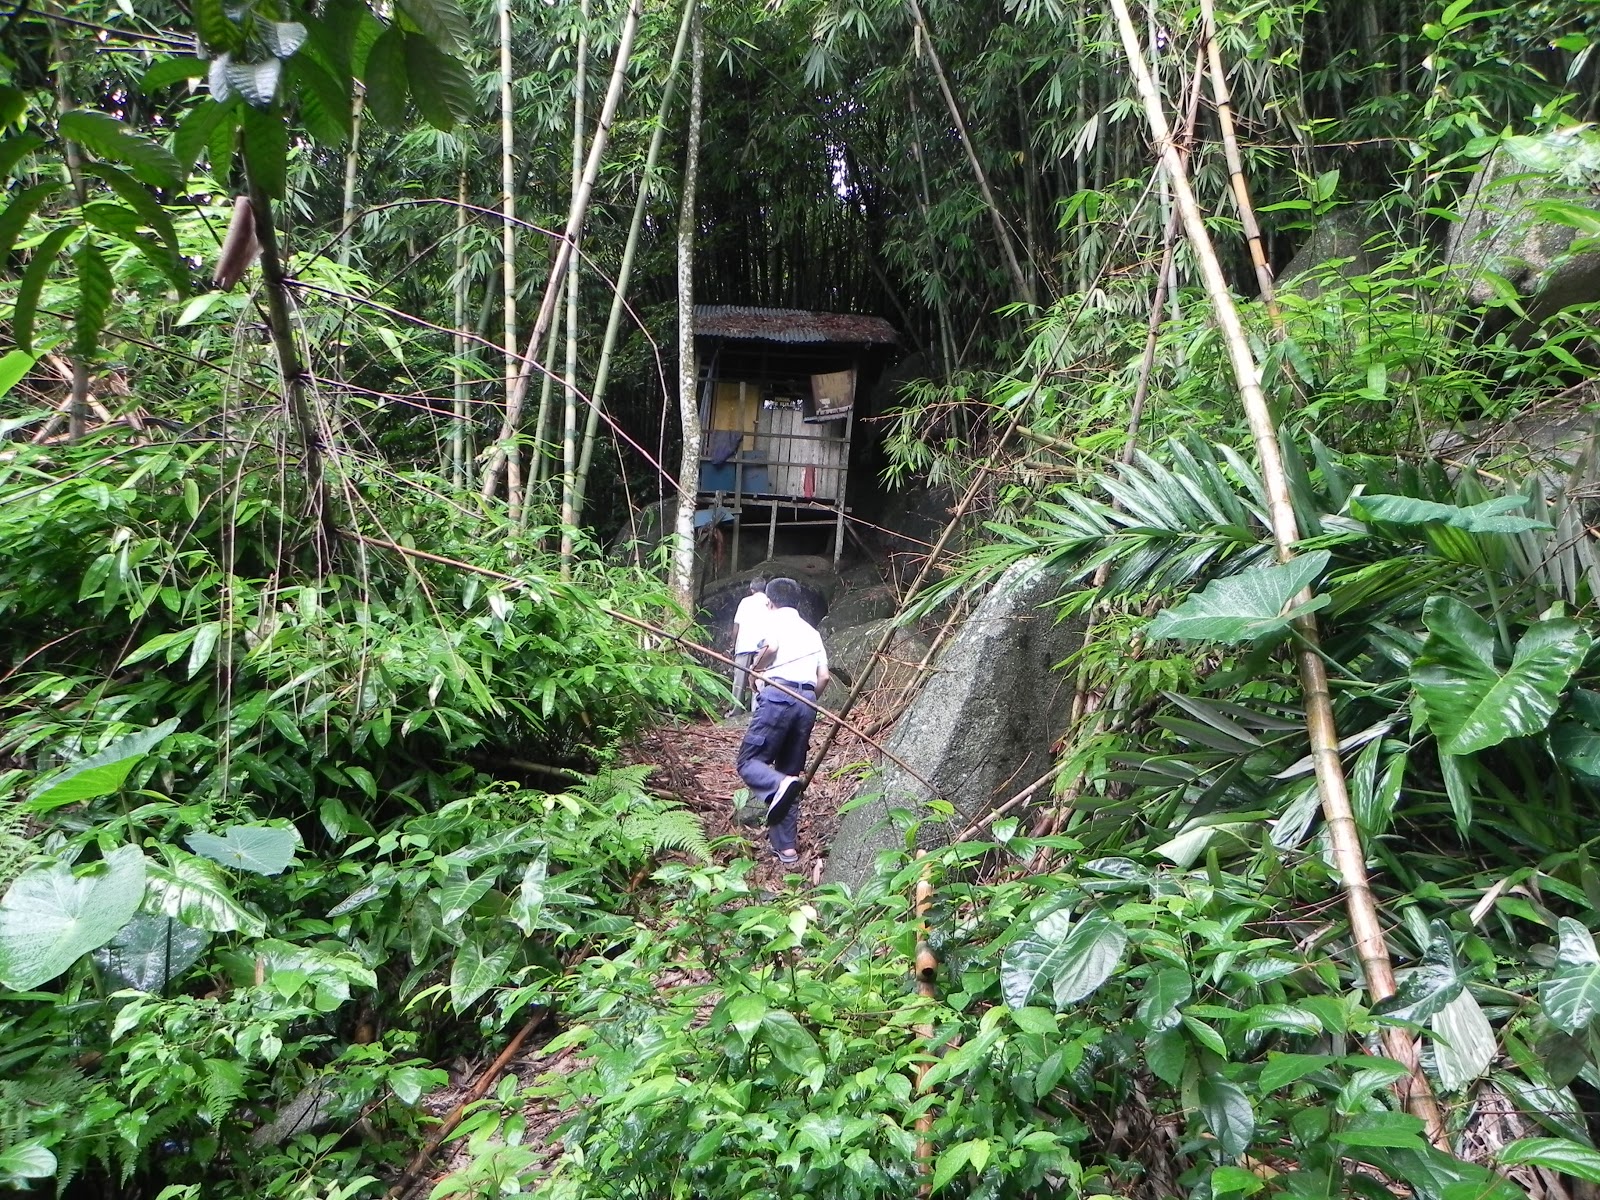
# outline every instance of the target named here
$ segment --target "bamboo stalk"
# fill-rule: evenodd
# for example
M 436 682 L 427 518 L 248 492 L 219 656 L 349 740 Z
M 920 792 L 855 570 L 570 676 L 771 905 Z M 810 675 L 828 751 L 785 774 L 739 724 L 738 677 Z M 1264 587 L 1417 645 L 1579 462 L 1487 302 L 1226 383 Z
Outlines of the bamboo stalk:
M 1275 329 L 1280 331 L 1281 319 L 1278 309 L 1273 276 L 1245 176 L 1238 142 L 1230 92 L 1216 36 L 1217 27 L 1214 0 L 1200 0 L 1203 25 L 1202 35 L 1208 60 L 1214 105 L 1222 138 L 1231 187 L 1257 278 L 1260 294 L 1267 307 Z
M 589 472 L 614 350 L 616 344 L 651 184 L 663 142 L 670 105 L 675 93 L 678 72 L 687 48 L 694 0 L 685 4 L 652 131 L 628 233 L 617 275 L 598 365 L 590 395 L 590 403 L 578 467 L 573 504 L 575 525 L 581 519 Z
M 573 527 L 572 502 L 575 486 L 577 447 L 577 374 L 580 276 L 580 257 L 576 243 L 568 264 L 565 368 L 563 378 L 560 508 L 559 566 L 561 578 L 570 578 L 573 549 Z M 582 184 L 588 60 L 588 27 L 591 11 L 590 0 L 580 0 L 580 26 L 576 58 L 573 110 L 571 166 L 571 194 L 575 198 Z M 617 55 L 613 78 L 617 78 L 617 70 L 625 71 L 631 33 L 624 31 L 624 42 Z
M 692 613 L 695 599 L 695 542 L 694 523 L 702 441 L 698 405 L 697 368 L 694 341 L 694 290 L 695 208 L 703 101 L 704 48 L 700 29 L 698 0 L 689 0 L 694 11 L 691 27 L 690 102 L 677 234 L 679 401 L 682 441 L 670 583 L 686 613 Z
M 1151 78 L 1125 0 L 1107 0 L 1118 24 L 1128 64 L 1145 110 L 1155 146 L 1173 185 L 1175 198 L 1233 368 L 1267 492 L 1270 520 L 1279 562 L 1292 561 L 1299 536 L 1275 426 L 1260 382 L 1260 373 Z M 1393 967 L 1366 870 L 1365 857 L 1349 799 L 1315 617 L 1309 613 L 1294 622 L 1299 638 L 1298 660 L 1316 779 L 1335 863 L 1343 881 L 1353 938 L 1371 999 L 1376 1002 L 1395 993 Z M 1406 1107 L 1424 1122 L 1431 1140 L 1442 1148 L 1449 1148 L 1442 1115 L 1418 1060 L 1416 1046 L 1404 1031 L 1392 1028 L 1384 1033 L 1386 1053 L 1409 1069 L 1409 1078 L 1396 1086 Z M 1293 602 L 1297 608 L 1314 598 L 1309 586 Z
M 455 487 L 460 488 L 465 484 L 467 458 L 465 442 L 468 407 L 468 400 L 464 361 L 468 349 L 465 334 L 467 284 L 466 271 L 466 246 L 468 173 L 464 165 L 458 173 L 458 199 L 455 250 L 455 276 L 453 282 L 454 319 L 453 348 L 453 407 L 449 437 L 450 459 L 450 477 Z
M 498 489 L 500 473 L 506 466 L 539 346 L 548 332 L 562 283 L 566 276 L 596 183 L 625 78 L 632 44 L 642 8 L 642 0 L 632 0 L 624 23 L 623 35 L 607 94 L 594 133 L 579 190 L 572 198 L 566 227 L 560 240 L 533 329 L 512 388 L 507 395 L 505 413 L 495 449 L 485 469 L 480 494 L 487 500 Z
M 918 0 L 905 0 L 914 24 L 920 47 L 925 49 L 958 136 L 973 172 L 1018 297 L 1030 305 L 1036 304 L 1035 290 L 1019 262 L 1012 240 L 985 171 L 978 157 L 962 112 L 937 52 Z
M 348 268 L 350 260 L 353 228 L 355 217 L 359 151 L 364 105 L 364 86 L 356 81 L 352 107 L 352 118 L 350 146 L 345 160 L 341 206 L 341 237 L 337 260 L 341 268 Z
M 499 41 L 499 81 L 501 160 L 501 276 L 503 345 L 504 349 L 503 375 L 508 410 L 521 366 L 514 351 L 517 343 L 517 275 L 516 264 L 517 232 L 515 190 L 514 98 L 512 88 L 512 26 L 509 0 L 496 0 Z M 523 504 L 520 449 L 513 444 L 503 447 L 508 459 L 508 508 L 514 522 Z M 507 432 L 502 434 L 502 442 L 512 434 Z

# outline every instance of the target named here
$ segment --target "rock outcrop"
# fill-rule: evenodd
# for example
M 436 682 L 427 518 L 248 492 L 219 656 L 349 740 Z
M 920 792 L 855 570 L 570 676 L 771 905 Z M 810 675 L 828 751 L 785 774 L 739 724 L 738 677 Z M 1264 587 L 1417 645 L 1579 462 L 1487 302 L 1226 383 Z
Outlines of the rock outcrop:
M 1278 274 L 1280 291 L 1293 293 L 1310 298 L 1320 296 L 1330 278 L 1349 279 L 1369 274 L 1377 264 L 1365 245 L 1371 233 L 1354 214 L 1346 211 L 1335 211 L 1321 218 L 1314 227 L 1306 241 Z
M 1445 256 L 1452 266 L 1472 272 L 1489 270 L 1506 279 L 1516 291 L 1532 324 L 1569 305 L 1600 300 L 1600 250 L 1571 251 L 1579 231 L 1539 210 L 1548 201 L 1571 205 L 1600 215 L 1600 198 L 1591 189 L 1567 186 L 1545 174 L 1531 174 L 1509 152 L 1501 150 L 1485 161 L 1459 204 L 1463 217 L 1451 230 Z M 1481 277 L 1468 279 L 1467 297 L 1474 304 L 1489 304 L 1497 298 L 1494 285 Z M 1514 315 L 1507 311 L 1500 324 L 1505 324 Z
M 1054 668 L 1081 644 L 1081 626 L 1059 620 L 1049 603 L 1060 592 L 1060 579 L 1033 560 L 1011 567 L 954 635 L 886 745 L 933 789 L 891 763 L 860 787 L 856 799 L 865 801 L 843 815 L 824 878 L 857 886 L 870 877 L 878 853 L 903 846 L 903 834 L 891 824 L 891 809 L 918 809 L 936 796 L 955 806 L 957 828 L 1033 780 L 1047 768 L 1052 743 L 1065 728 L 1071 699 L 1070 676 Z M 948 826 L 923 825 L 923 841 L 933 845 L 953 832 Z

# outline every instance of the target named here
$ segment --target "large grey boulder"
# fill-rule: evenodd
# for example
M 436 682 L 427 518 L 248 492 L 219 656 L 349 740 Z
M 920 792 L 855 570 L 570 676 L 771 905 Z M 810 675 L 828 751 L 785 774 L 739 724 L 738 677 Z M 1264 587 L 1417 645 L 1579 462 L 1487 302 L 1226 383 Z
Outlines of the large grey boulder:
M 1378 262 L 1365 246 L 1371 232 L 1354 213 L 1337 210 L 1322 217 L 1285 267 L 1278 273 L 1280 292 L 1289 292 L 1311 298 L 1320 297 L 1328 280 L 1346 280 L 1370 274 Z
M 860 677 L 885 631 L 893 627 L 892 619 L 880 619 L 850 626 L 836 633 L 825 633 L 825 643 L 831 669 L 839 676 L 852 682 Z M 887 688 L 898 689 L 910 683 L 916 674 L 916 668 L 929 649 L 929 642 L 914 629 L 898 628 L 885 649 L 884 660 L 873 677 L 872 690 Z
M 1043 773 L 1049 764 L 1052 745 L 1068 723 L 1071 695 L 1070 673 L 1053 669 L 1081 645 L 1081 625 L 1058 621 L 1055 609 L 1047 605 L 1060 593 L 1060 578 L 1029 559 L 1006 572 L 949 642 L 885 746 L 933 786 L 933 791 L 891 762 L 857 791 L 863 803 L 844 814 L 828 860 L 824 878 L 858 887 L 871 877 L 878 853 L 903 846 L 903 836 L 889 820 L 892 808 L 918 809 L 936 796 L 955 806 L 954 827 L 925 824 L 920 832 L 925 844 L 936 844 Z
M 1600 215 L 1600 197 L 1589 187 L 1571 186 L 1546 173 L 1532 173 L 1511 153 L 1503 149 L 1491 156 L 1479 170 L 1460 202 L 1461 220 L 1452 228 L 1445 253 L 1448 263 L 1469 273 L 1467 296 L 1474 304 L 1487 304 L 1496 299 L 1495 286 L 1479 274 L 1485 269 L 1507 279 L 1522 300 L 1530 322 L 1535 323 L 1569 305 L 1600 300 L 1600 249 L 1571 252 L 1578 230 L 1554 220 L 1539 207 L 1549 202 L 1573 205 Z M 1500 323 L 1511 320 L 1509 311 Z
M 800 585 L 802 597 L 798 610 L 801 616 L 814 626 L 819 625 L 829 612 L 832 599 L 840 589 L 840 578 L 832 569 L 831 560 L 822 556 L 784 556 L 765 561 L 735 575 L 705 585 L 698 604 L 697 623 L 705 631 L 710 645 L 719 648 L 730 639 L 732 623 L 739 603 L 748 593 L 749 581 L 758 576 L 768 579 L 782 576 L 794 579 Z

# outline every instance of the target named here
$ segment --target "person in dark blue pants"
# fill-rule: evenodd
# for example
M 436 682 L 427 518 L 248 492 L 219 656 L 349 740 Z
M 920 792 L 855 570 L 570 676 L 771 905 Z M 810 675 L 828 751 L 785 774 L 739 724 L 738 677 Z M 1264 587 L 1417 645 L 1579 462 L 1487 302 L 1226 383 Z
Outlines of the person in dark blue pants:
M 788 867 L 798 864 L 798 830 L 801 813 L 800 797 L 805 785 L 803 774 L 816 714 L 815 701 L 829 681 L 827 657 L 819 633 L 799 616 L 796 606 L 801 598 L 799 585 L 791 579 L 781 578 L 768 582 L 766 593 L 773 607 L 764 631 L 764 641 L 755 664 L 764 682 L 737 757 L 737 770 L 755 798 L 765 806 L 769 842 L 780 863 Z

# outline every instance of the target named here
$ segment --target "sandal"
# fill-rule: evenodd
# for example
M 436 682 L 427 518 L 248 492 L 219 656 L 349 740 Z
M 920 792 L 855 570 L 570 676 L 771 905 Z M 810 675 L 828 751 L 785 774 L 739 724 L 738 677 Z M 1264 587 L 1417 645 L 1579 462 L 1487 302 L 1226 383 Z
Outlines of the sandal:
M 790 849 L 775 852 L 775 856 L 780 864 L 790 867 L 797 866 L 801 858 L 796 850 Z

